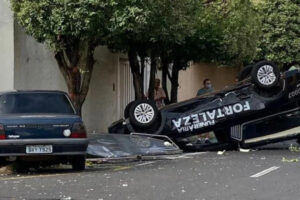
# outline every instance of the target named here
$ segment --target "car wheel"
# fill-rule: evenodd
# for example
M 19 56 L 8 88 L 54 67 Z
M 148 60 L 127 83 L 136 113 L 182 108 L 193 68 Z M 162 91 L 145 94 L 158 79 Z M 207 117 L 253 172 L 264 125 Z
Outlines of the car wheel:
M 279 69 L 274 63 L 267 61 L 262 61 L 255 64 L 255 65 L 252 70 L 251 73 L 252 80 L 257 87 L 261 89 L 272 89 L 276 86 L 277 86 L 280 80 L 280 73 Z
M 71 162 L 72 168 L 73 170 L 77 171 L 81 171 L 85 169 L 86 157 L 82 155 L 78 156 L 75 156 Z
M 14 167 L 13 167 L 17 173 L 26 173 L 28 172 L 30 168 L 30 164 L 27 162 L 18 160 L 18 161 L 14 163 Z
M 148 100 L 138 100 L 134 102 L 133 102 L 129 110 L 129 114 L 130 122 L 131 122 L 133 126 L 137 127 L 139 129 L 147 129 L 153 126 L 157 121 L 159 117 L 159 112 L 156 106 L 154 101 Z
M 129 116 L 129 112 L 130 108 L 134 102 L 133 100 L 132 102 L 131 102 L 128 104 L 127 105 L 125 108 L 124 113 L 124 117 L 126 120 Z

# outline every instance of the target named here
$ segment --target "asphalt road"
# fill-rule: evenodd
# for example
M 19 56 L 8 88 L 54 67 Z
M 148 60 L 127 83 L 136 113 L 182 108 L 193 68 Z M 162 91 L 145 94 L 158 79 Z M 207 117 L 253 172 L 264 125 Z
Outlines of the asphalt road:
M 17 174 L 6 176 L 0 176 L 0 200 L 13 199 L 39 199 L 48 200 L 52 199 L 71 200 L 124 200 L 128 199 L 135 200 L 235 200 L 252 200 L 256 199 L 263 200 L 290 200 L 295 200 L 300 199 L 300 162 L 297 162 L 300 157 L 300 152 L 292 152 L 287 149 L 287 143 L 279 146 L 270 146 L 256 151 L 245 153 L 246 152 L 230 151 L 220 155 L 215 152 L 200 153 L 166 157 L 167 160 L 160 160 L 137 162 L 118 164 L 104 164 L 96 166 L 80 173 L 75 173 L 70 170 L 52 169 L 39 171 L 32 174 Z

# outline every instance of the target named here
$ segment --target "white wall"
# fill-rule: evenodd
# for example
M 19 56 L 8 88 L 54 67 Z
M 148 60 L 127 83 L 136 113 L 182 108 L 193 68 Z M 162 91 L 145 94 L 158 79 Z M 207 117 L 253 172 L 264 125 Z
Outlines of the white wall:
M 107 128 L 113 121 L 117 120 L 117 83 L 118 55 L 112 53 L 103 47 L 98 47 L 95 52 L 95 59 L 96 61 L 88 95 L 86 101 L 83 106 L 83 119 L 89 132 L 107 132 Z M 52 52 L 43 44 L 37 43 L 33 38 L 26 36 L 22 29 L 16 25 L 15 30 L 15 89 L 22 90 L 59 90 L 68 91 L 64 80 L 58 68 Z M 113 84 L 115 84 L 115 91 L 113 91 Z
M 83 118 L 87 126 L 92 133 L 93 131 L 100 132 L 107 132 L 107 127 L 113 122 L 117 120 L 118 113 L 117 112 L 117 73 L 117 68 L 119 65 L 119 59 L 118 55 L 111 53 L 107 48 L 103 47 L 98 47 L 95 52 L 94 57 L 96 61 L 93 73 L 89 91 L 85 104 L 83 106 Z
M 15 77 L 14 81 L 15 89 L 20 90 L 41 90 L 45 89 L 54 90 L 59 90 L 68 91 L 62 75 L 61 74 L 58 67 L 53 54 L 45 45 L 38 43 L 32 38 L 26 35 L 20 26 L 15 25 Z
M 0 91 L 8 90 L 12 90 L 13 89 L 14 57 L 14 24 L 12 16 L 12 12 L 10 10 L 8 0 L 0 0 L 0 60 L 1 62 L 0 67 L 1 71 L 0 76 Z
M 179 76 L 178 101 L 181 101 L 192 98 L 196 96 L 198 90 L 203 87 L 203 80 L 207 78 L 211 80 L 213 87 L 215 91 L 223 89 L 231 85 L 235 82 L 235 78 L 239 71 L 239 67 L 222 67 L 214 64 L 200 63 L 194 63 L 188 68 L 184 71 L 180 71 Z

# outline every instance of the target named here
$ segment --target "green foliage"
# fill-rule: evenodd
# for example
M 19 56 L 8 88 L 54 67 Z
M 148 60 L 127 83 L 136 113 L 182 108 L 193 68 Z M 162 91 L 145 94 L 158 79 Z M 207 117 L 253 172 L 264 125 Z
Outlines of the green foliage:
M 203 0 L 11 0 L 13 10 L 17 20 L 29 35 L 33 36 L 37 41 L 46 43 L 56 51 L 63 49 L 68 45 L 75 45 L 80 41 L 94 42 L 96 46 L 101 43 L 107 45 L 114 50 L 126 52 L 133 47 L 145 55 L 155 52 L 159 55 L 173 56 L 175 48 L 181 48 L 181 53 L 185 61 L 194 60 L 228 63 L 238 63 L 251 60 L 254 56 L 259 34 L 257 12 L 249 0 L 233 0 L 229 2 L 220 0 L 211 1 Z
M 125 0 L 115 0 L 114 10 L 110 21 L 109 28 L 110 32 L 108 36 L 109 38 L 107 41 L 109 47 L 115 50 L 120 50 L 125 52 L 133 46 L 139 50 L 141 50 L 145 53 L 152 51 L 153 53 L 157 49 L 161 49 L 162 47 L 171 44 L 182 44 L 186 37 L 186 35 L 192 31 L 191 25 L 193 21 L 192 18 L 193 10 L 195 10 L 195 0 Z
M 197 23 L 196 32 L 191 39 L 190 45 L 192 50 L 190 53 L 195 60 L 235 65 L 236 64 L 240 64 L 250 62 L 255 57 L 256 47 L 257 47 L 260 33 L 260 22 L 259 13 L 251 1 L 247 0 L 217 1 L 213 1 L 204 8 L 200 14 Z
M 69 43 L 78 43 L 78 41 L 93 41 L 97 42 L 103 31 L 106 16 L 108 12 L 107 9 L 111 4 L 104 0 L 11 0 L 12 8 L 15 14 L 17 22 L 25 29 L 26 33 L 34 37 L 37 41 L 46 43 L 56 51 L 64 48 Z
M 225 19 L 225 24 L 223 43 L 223 48 L 226 53 L 227 58 L 221 58 L 224 60 L 231 61 L 238 64 L 243 63 L 249 63 L 253 60 L 256 55 L 256 49 L 258 45 L 261 32 L 261 22 L 257 8 L 254 6 L 250 0 L 231 0 L 228 10 L 228 15 Z
M 143 29 L 147 24 L 147 20 L 149 13 L 145 8 L 143 2 L 139 0 L 116 0 L 113 6 L 113 10 L 111 14 L 111 18 L 109 19 L 108 28 L 109 32 L 106 36 L 106 42 L 109 47 L 113 50 L 128 52 L 128 45 L 134 42 L 136 44 L 144 41 L 143 34 Z
M 258 55 L 257 59 L 262 59 L 271 60 L 279 64 L 280 66 L 285 67 L 296 64 L 300 64 L 300 0 L 266 0 L 261 6 L 261 13 L 263 14 L 263 18 L 262 35 L 261 42 L 258 49 Z

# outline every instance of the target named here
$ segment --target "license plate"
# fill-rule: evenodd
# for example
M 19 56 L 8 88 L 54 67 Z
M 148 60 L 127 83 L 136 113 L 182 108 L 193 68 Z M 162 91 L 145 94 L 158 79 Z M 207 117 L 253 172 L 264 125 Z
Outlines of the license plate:
M 43 154 L 52 153 L 53 151 L 52 145 L 30 145 L 26 146 L 26 153 L 29 154 Z

